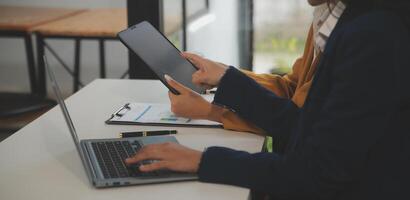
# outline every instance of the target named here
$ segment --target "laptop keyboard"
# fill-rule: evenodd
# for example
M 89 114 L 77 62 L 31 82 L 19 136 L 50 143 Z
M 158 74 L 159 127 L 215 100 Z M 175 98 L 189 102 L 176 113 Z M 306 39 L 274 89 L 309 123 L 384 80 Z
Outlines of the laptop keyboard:
M 170 171 L 159 171 L 147 173 L 140 172 L 138 169 L 140 164 L 147 164 L 155 161 L 144 161 L 139 164 L 131 166 L 127 166 L 124 162 L 125 159 L 132 156 L 142 148 L 141 144 L 137 141 L 132 142 L 126 141 L 105 141 L 103 142 L 92 142 L 91 145 L 95 153 L 98 163 L 105 178 L 113 178 L 136 177 L 149 177 L 153 176 L 155 177 L 167 175 Z

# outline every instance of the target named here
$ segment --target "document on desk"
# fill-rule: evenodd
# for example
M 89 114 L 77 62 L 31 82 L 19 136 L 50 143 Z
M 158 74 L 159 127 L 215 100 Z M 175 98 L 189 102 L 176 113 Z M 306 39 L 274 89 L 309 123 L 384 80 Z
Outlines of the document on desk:
M 177 126 L 181 126 L 218 127 L 222 127 L 222 124 L 213 121 L 205 120 L 198 120 L 186 118 L 178 117 L 171 112 L 170 104 L 139 103 L 128 103 L 114 113 L 106 122 L 108 124 L 119 124 L 128 125 L 132 124 L 145 125 L 156 125 Z

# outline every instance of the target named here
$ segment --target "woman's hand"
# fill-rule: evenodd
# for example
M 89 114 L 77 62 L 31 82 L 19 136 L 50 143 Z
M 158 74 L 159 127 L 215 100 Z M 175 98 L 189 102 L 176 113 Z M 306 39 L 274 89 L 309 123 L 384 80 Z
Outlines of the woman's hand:
M 181 54 L 183 57 L 187 59 L 197 67 L 198 67 L 198 71 L 193 74 L 192 77 L 192 82 L 195 84 L 205 88 L 210 89 L 215 87 L 219 84 L 220 80 L 225 73 L 228 68 L 228 66 L 224 64 L 212 61 L 213 60 L 206 59 L 199 56 L 195 54 L 185 52 Z
M 178 91 L 181 94 L 176 95 L 171 92 L 168 92 L 171 103 L 171 111 L 178 116 L 183 117 L 194 119 L 206 119 L 218 122 L 221 122 L 221 116 L 224 109 L 207 101 L 201 96 L 197 93 L 179 83 L 167 75 L 164 76 L 170 86 Z
M 174 143 L 169 142 L 169 143 L 158 144 L 154 144 L 145 146 L 132 157 L 125 160 L 126 165 L 130 165 L 135 164 L 145 160 L 157 160 L 150 164 L 145 164 L 140 166 L 139 170 L 143 172 L 148 172 L 162 169 L 166 169 L 174 171 L 183 172 L 196 173 L 198 170 L 200 161 L 202 156 L 202 152 L 190 149 L 181 145 Z

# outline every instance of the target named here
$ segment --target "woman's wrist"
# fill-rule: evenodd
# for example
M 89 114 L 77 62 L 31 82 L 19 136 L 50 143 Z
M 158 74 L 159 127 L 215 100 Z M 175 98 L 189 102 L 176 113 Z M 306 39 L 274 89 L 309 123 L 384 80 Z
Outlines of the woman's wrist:
M 229 66 L 221 63 L 218 63 L 221 65 L 221 69 L 220 67 L 221 71 L 219 73 L 219 77 L 217 79 L 215 86 L 216 87 L 218 86 L 222 78 L 225 74 L 226 72 L 229 68 Z
M 217 122 L 221 123 L 222 121 L 222 115 L 224 110 L 225 109 L 221 107 L 211 103 L 209 105 L 209 111 L 207 116 L 206 119 Z

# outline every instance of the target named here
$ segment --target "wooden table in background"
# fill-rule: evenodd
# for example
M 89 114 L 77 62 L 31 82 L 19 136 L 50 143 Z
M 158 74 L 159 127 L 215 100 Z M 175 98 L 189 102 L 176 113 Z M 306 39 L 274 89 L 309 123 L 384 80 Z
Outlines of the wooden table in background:
M 0 129 L 14 132 L 46 111 L 51 107 L 55 105 L 54 101 L 48 99 L 44 96 L 39 95 L 39 90 L 37 81 L 38 79 L 35 65 L 33 48 L 32 35 L 31 31 L 33 27 L 78 14 L 84 11 L 83 9 L 46 8 L 42 7 L 1 6 L 0 7 L 0 37 L 13 38 L 21 38 L 24 40 L 28 70 L 31 93 L 24 93 L 0 92 L 0 100 L 2 103 L 0 110 Z M 7 46 L 0 46 L 3 50 L 7 51 Z M 24 59 L 24 55 L 15 55 Z
M 42 57 L 43 57 L 45 48 L 47 48 L 59 61 L 74 78 L 73 85 L 74 91 L 78 90 L 80 85 L 82 85 L 80 79 L 80 58 L 81 48 L 80 43 L 82 39 L 98 40 L 99 44 L 100 68 L 100 78 L 106 78 L 105 63 L 105 51 L 104 40 L 117 40 L 117 33 L 126 28 L 127 28 L 127 13 L 126 9 L 111 9 L 96 9 L 88 10 L 79 14 L 49 23 L 35 27 L 31 30 L 37 34 L 37 47 L 38 59 L 40 92 L 45 95 L 46 91 L 46 84 L 44 63 Z M 52 48 L 45 42 L 45 39 L 75 39 L 74 64 L 74 70 L 71 70 Z
M 31 29 L 36 26 L 60 19 L 70 16 L 75 15 L 84 11 L 83 9 L 71 9 L 55 8 L 33 7 L 9 6 L 0 6 L 0 37 L 16 37 L 23 38 L 25 42 L 25 46 L 28 65 L 31 88 L 32 92 L 37 91 L 36 84 L 36 74 L 33 50 L 33 46 L 31 36 Z

